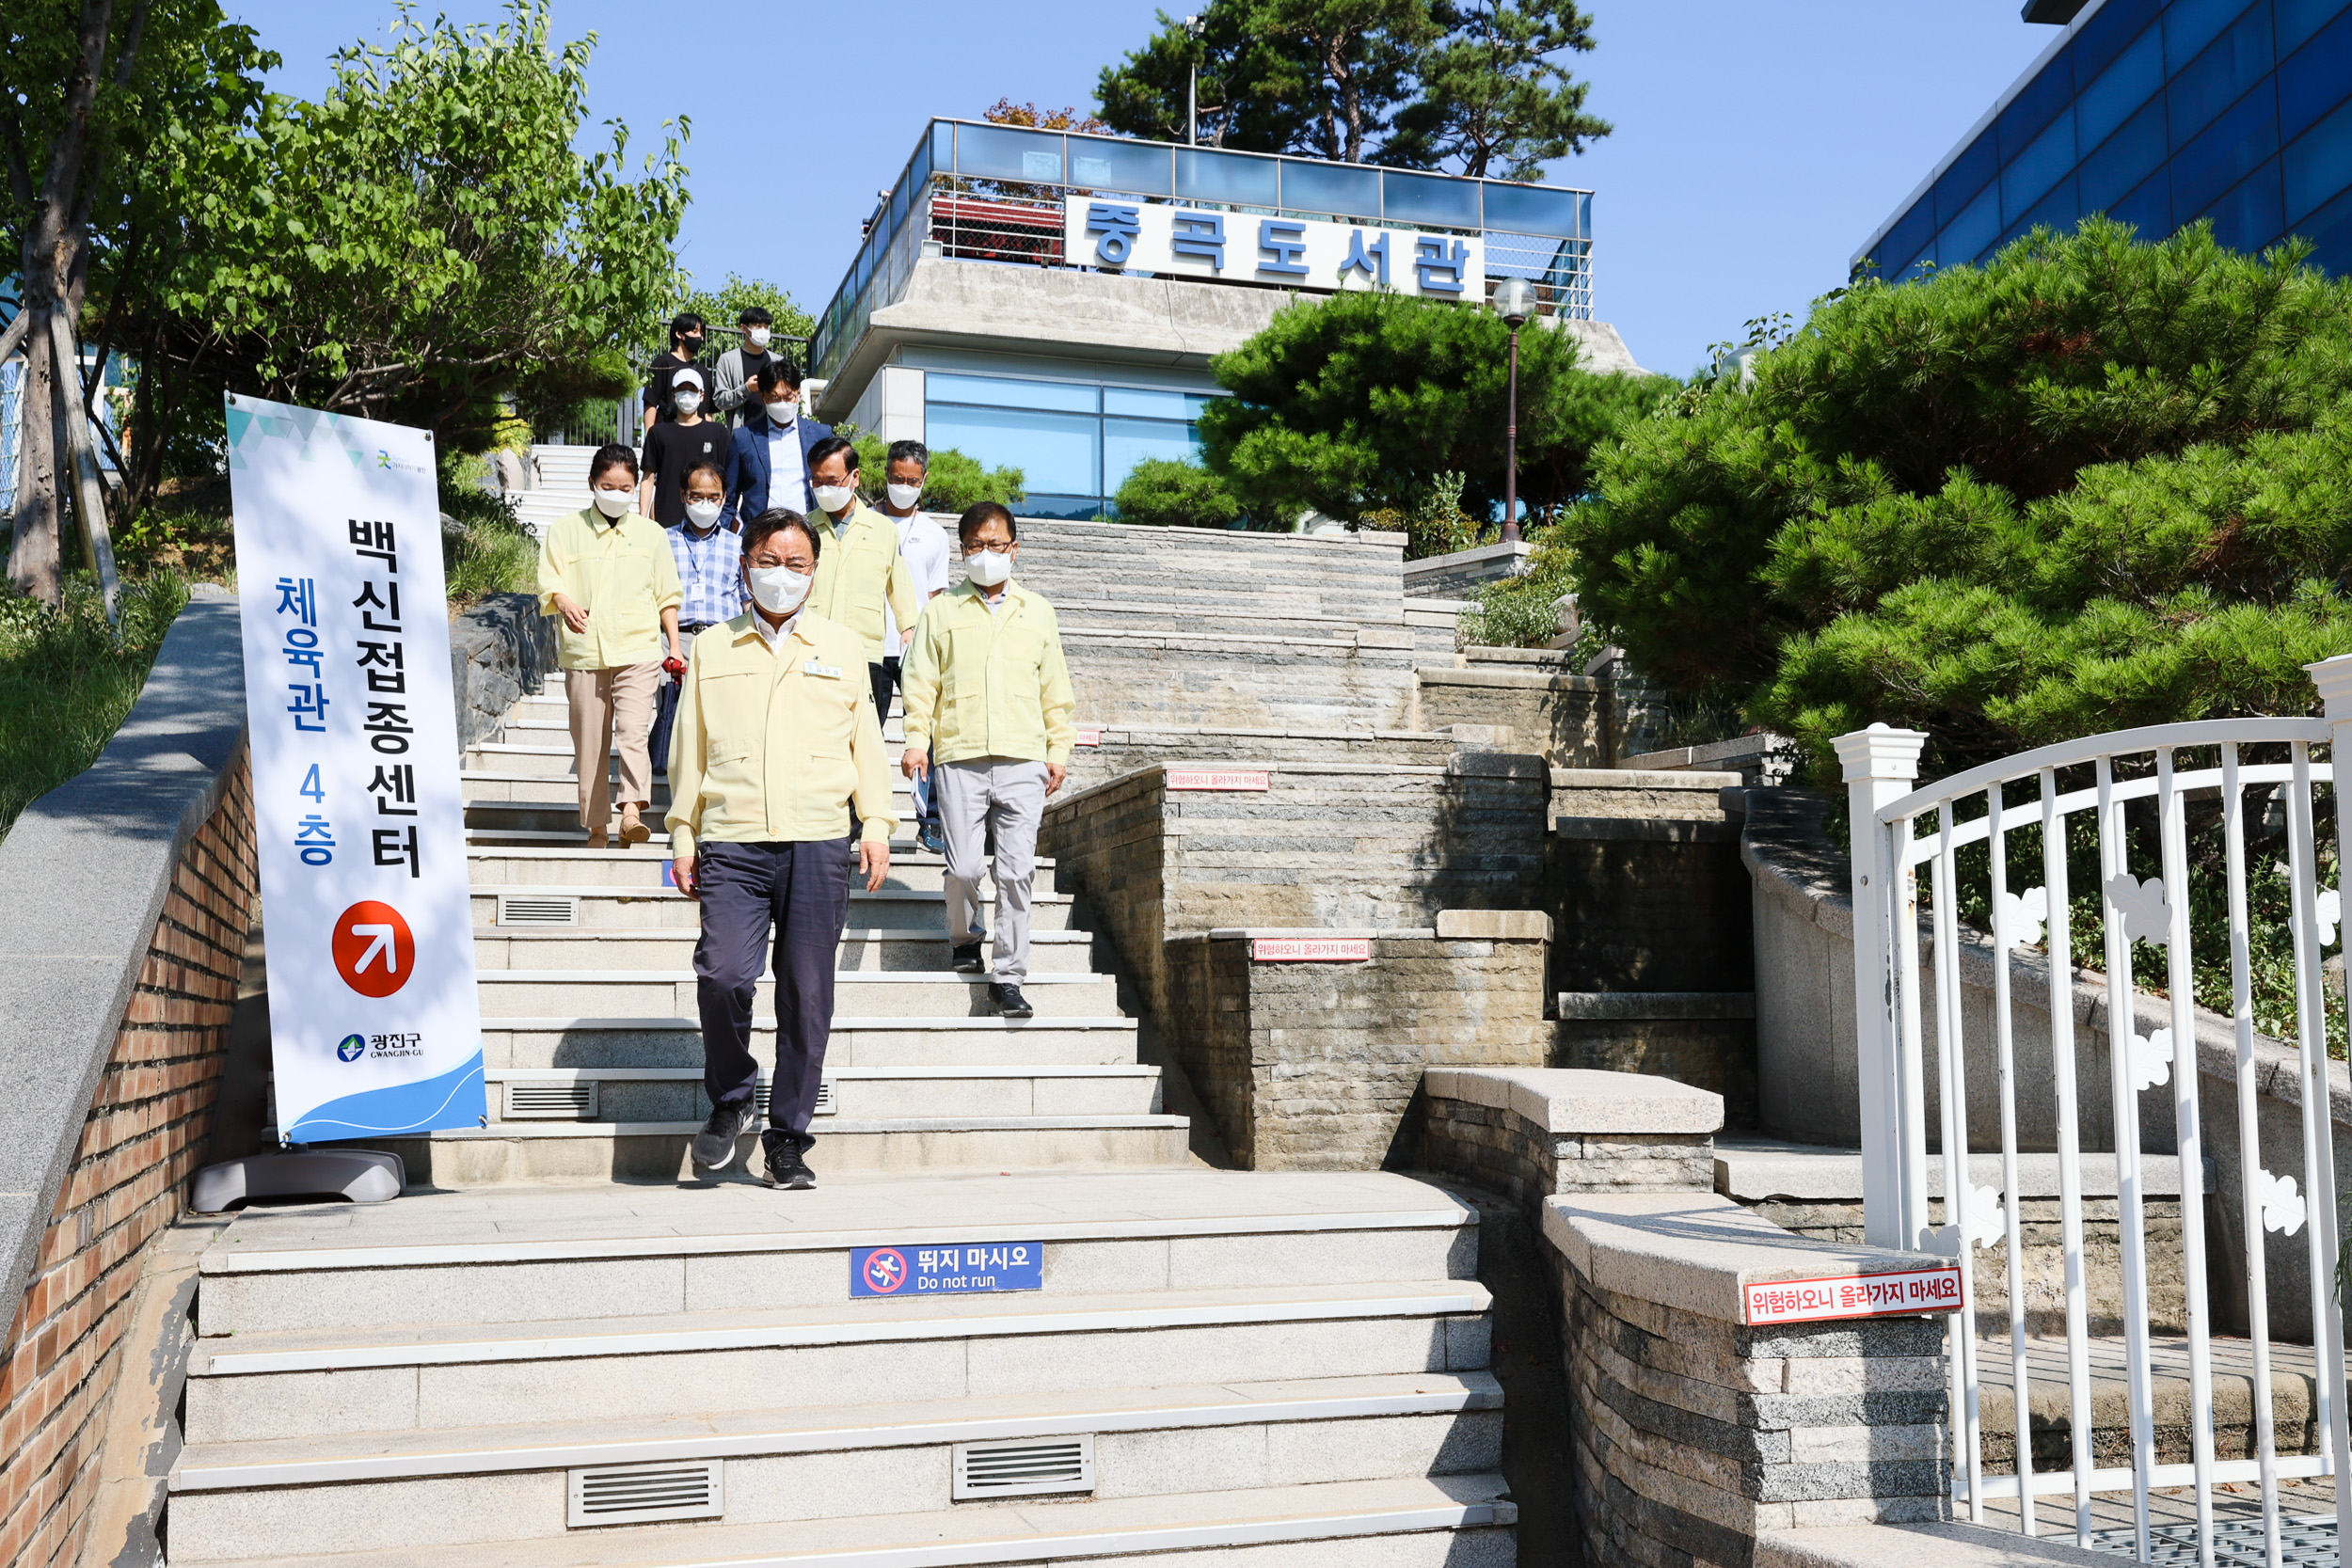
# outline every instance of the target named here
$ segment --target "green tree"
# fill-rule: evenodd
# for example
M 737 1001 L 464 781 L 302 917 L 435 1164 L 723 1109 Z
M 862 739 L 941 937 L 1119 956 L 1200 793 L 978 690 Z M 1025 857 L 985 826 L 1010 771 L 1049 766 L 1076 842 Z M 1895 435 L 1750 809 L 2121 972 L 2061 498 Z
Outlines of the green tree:
M 1375 508 L 1412 513 L 1438 474 L 1462 474 L 1461 508 L 1484 518 L 1503 497 L 1509 329 L 1491 312 L 1386 293 L 1353 292 L 1287 306 L 1256 338 L 1212 361 L 1216 379 L 1234 396 L 1211 403 L 1200 419 L 1207 467 L 1237 490 L 1293 512 L 1308 507 L 1350 521 Z M 1540 520 L 1591 488 L 1593 449 L 1677 387 L 1666 378 L 1596 374 L 1577 369 L 1578 344 L 1565 331 L 1538 325 L 1520 332 L 1518 489 L 1523 506 Z
M 61 600 L 66 496 L 73 487 L 71 455 L 57 448 L 65 405 L 91 409 L 106 358 L 132 340 L 124 329 L 187 251 L 189 240 L 180 216 L 217 149 L 248 124 L 262 101 L 262 73 L 278 62 L 256 45 L 252 28 L 228 23 L 215 0 L 146 0 L 119 8 L 108 0 L 27 0 L 11 7 L 0 41 L 0 221 L 22 291 L 0 345 L 0 360 L 24 347 L 27 366 L 24 464 L 13 530 L 11 574 L 18 584 L 54 605 Z M 83 382 L 79 367 L 83 349 L 94 347 L 101 373 Z M 70 348 L 59 356 L 53 322 L 62 322 Z
M 930 452 L 925 487 L 916 504 L 926 511 L 959 514 L 985 500 L 1012 505 L 1025 499 L 1024 471 L 1014 467 L 990 468 L 957 449 L 932 449 Z M 879 435 L 855 431 L 853 427 L 835 427 L 850 435 L 859 454 L 861 481 L 869 496 L 880 494 L 884 484 L 887 445 Z
M 1383 161 L 1419 167 L 1449 167 L 1468 176 L 1526 182 L 1541 180 L 1546 163 L 1581 152 L 1589 141 L 1611 135 L 1612 125 L 1583 110 L 1590 86 L 1574 78 L 1561 61 L 1564 54 L 1594 50 L 1590 19 L 1573 0 L 1473 0 L 1449 13 L 1450 31 L 1419 58 L 1420 97 L 1399 114 Z
M 1227 484 L 1195 462 L 1170 459 L 1145 459 L 1135 467 L 1120 485 L 1113 502 L 1120 521 L 1148 526 L 1187 526 L 1216 529 L 1230 527 L 1244 517 L 1245 507 Z
M 498 24 L 420 24 L 405 11 L 387 46 L 353 46 L 335 56 L 335 85 L 317 104 L 272 97 L 252 131 L 227 148 L 187 214 L 203 245 L 162 303 L 170 325 L 163 354 L 220 385 L 291 402 L 434 428 L 445 441 L 471 450 L 489 438 L 502 395 L 539 409 L 623 392 L 629 383 L 626 351 L 636 332 L 677 289 L 673 246 L 687 198 L 678 131 L 628 179 L 626 129 L 615 122 L 610 150 L 581 154 L 571 146 L 586 114 L 586 72 L 595 36 L 558 46 L 551 41 L 548 0 L 514 0 Z
M 1411 96 L 1416 55 L 1441 35 L 1434 0 L 1208 0 L 1197 36 L 1181 21 L 1160 12 L 1158 32 L 1116 66 L 1104 68 L 1096 88 L 1104 121 L 1123 134 L 1183 141 L 1190 71 L 1199 67 L 1199 138 L 1207 145 L 1254 151 L 1286 151 L 1364 162 L 1396 105 Z
M 1825 768 L 1830 737 L 1880 720 L 1931 733 L 1931 774 L 2058 738 L 2136 724 L 2248 712 L 2308 712 L 2314 701 L 2301 664 L 2352 648 L 2352 613 L 2342 578 L 2352 539 L 2352 286 L 2308 268 L 2299 242 L 2255 259 L 2222 250 L 2203 225 L 2145 245 L 2125 227 L 2094 219 L 2071 237 L 2031 233 L 1979 268 L 1956 267 L 1899 287 L 1867 281 L 1818 305 L 1797 336 L 1661 416 L 1637 422 L 1599 461 L 1599 499 L 1568 518 L 1585 612 L 1614 627 L 1637 666 L 1681 691 L 1731 693 L 1751 721 L 1795 736 Z

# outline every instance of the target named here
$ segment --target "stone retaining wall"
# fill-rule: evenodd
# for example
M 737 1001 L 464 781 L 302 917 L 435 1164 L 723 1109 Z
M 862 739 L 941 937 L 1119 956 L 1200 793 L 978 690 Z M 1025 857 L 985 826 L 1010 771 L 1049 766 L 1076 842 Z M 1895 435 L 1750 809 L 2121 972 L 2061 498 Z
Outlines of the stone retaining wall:
M 1714 1181 L 1713 1135 L 1724 1120 L 1721 1097 L 1698 1088 L 1628 1073 L 1572 1069 L 1459 1069 L 1433 1066 L 1424 1076 L 1408 1126 L 1408 1165 L 1457 1174 L 1518 1200 L 1532 1217 L 1551 1196 L 1582 1192 L 1710 1191 Z
M 1559 664 L 1530 661 L 1520 667 L 1502 667 L 1489 663 L 1480 667 L 1437 668 L 1424 663 L 1418 674 L 1419 723 L 1438 730 L 1457 724 L 1510 728 L 1523 750 L 1541 752 L 1554 767 L 1589 768 L 1606 767 L 1606 689 L 1601 681 L 1569 673 Z
M 49 1565 L 74 1562 L 95 1495 L 105 1407 L 122 1370 L 121 1343 L 145 1251 L 183 1209 L 183 1180 L 202 1163 L 258 889 L 236 605 L 199 598 L 172 627 L 132 717 L 91 769 L 32 805 L 0 847 L 0 1208 L 10 1328 L 0 1358 L 0 1562 Z M 59 888 L 71 888 L 72 919 L 61 912 Z
M 1241 1166 L 1256 1169 L 1371 1169 L 1397 1162 L 1399 1130 L 1426 1066 L 1453 1062 L 1540 1065 L 1548 1056 L 1549 1029 L 1543 1017 L 1543 976 L 1549 923 L 1536 911 L 1440 911 L 1434 928 L 1375 932 L 1323 928 L 1225 930 L 1170 940 L 1166 945 L 1171 1005 L 1160 1028 Z M 1253 961 L 1255 941 L 1361 937 L 1372 957 L 1359 962 Z
M 556 621 L 540 613 L 535 594 L 511 594 L 493 596 L 453 619 L 451 627 L 452 677 L 460 750 L 500 737 L 507 712 L 523 693 L 538 689 L 540 680 L 557 668 Z

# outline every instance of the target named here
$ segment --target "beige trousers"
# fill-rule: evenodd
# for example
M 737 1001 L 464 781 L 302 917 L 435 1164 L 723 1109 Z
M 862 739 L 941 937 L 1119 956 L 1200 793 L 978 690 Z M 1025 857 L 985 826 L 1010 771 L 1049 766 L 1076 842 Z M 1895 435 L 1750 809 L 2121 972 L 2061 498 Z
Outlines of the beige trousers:
M 644 807 L 651 803 L 651 771 L 648 741 L 661 666 L 657 660 L 628 666 L 565 672 L 571 735 L 574 743 L 581 824 L 592 832 L 609 828 L 611 808 L 610 755 L 617 744 L 620 800 Z

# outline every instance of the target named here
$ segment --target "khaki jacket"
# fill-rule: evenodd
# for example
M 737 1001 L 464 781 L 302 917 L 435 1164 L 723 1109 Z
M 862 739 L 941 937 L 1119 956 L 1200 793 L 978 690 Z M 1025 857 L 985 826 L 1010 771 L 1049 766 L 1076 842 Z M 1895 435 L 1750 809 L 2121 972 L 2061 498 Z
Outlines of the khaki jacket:
M 1008 582 L 1002 606 L 992 613 L 979 588 L 967 581 L 927 602 L 901 673 L 907 745 L 928 747 L 934 765 L 985 757 L 1045 761 L 1066 767 L 1075 739 L 1074 697 L 1053 608 L 1042 595 Z
M 772 648 L 749 610 L 696 636 L 677 704 L 669 772 L 674 800 L 667 816 L 674 857 L 687 859 L 699 842 L 804 842 L 846 836 L 853 798 L 866 840 L 886 842 L 898 825 L 881 725 L 875 714 L 862 642 L 850 630 L 805 610 Z
M 667 655 L 660 613 L 681 604 L 683 593 L 667 534 L 657 523 L 633 511 L 612 521 L 592 507 L 560 518 L 550 528 L 540 551 L 539 595 L 542 615 L 559 618 L 559 666 L 567 670 L 610 669 L 662 660 Z M 577 633 L 562 623 L 554 601 L 560 593 L 590 611 L 587 630 Z
M 818 511 L 809 518 L 823 535 L 818 567 L 806 608 L 854 631 L 864 640 L 867 663 L 899 656 L 898 648 L 883 648 L 885 600 L 902 627 L 914 625 L 920 604 L 912 570 L 901 556 L 896 525 L 862 501 L 854 502 L 846 532 L 836 537 L 831 517 Z

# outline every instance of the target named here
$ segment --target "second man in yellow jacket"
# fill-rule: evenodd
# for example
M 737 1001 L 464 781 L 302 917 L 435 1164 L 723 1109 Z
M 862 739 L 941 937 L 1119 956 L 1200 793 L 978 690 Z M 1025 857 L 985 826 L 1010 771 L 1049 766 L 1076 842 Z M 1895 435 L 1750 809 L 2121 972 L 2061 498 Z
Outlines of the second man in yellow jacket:
M 1075 738 L 1074 698 L 1054 610 L 1046 598 L 1011 582 L 1019 546 L 1013 516 L 1004 506 L 987 501 L 962 514 L 958 531 L 966 581 L 926 604 L 903 666 L 906 743 L 901 764 L 910 778 L 929 773 L 945 833 L 946 917 L 953 967 L 966 974 L 992 973 L 991 999 L 1001 1017 L 1028 1018 L 1033 1010 L 1019 990 L 1027 974 L 1035 845 L 1047 796 L 1061 786 Z M 977 886 L 987 840 L 993 833 L 997 911 L 993 967 L 983 958 Z
M 828 533 L 808 604 L 812 610 L 856 632 L 864 641 L 876 716 L 886 722 L 891 696 L 891 674 L 882 660 L 898 657 L 912 630 L 899 633 L 900 647 L 884 647 L 886 602 L 898 628 L 913 628 L 921 602 L 912 569 L 901 556 L 896 525 L 866 504 L 858 493 L 858 453 L 848 439 L 831 436 L 809 448 L 808 458 L 813 490 L 820 514 L 809 519 Z

